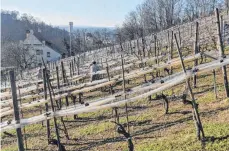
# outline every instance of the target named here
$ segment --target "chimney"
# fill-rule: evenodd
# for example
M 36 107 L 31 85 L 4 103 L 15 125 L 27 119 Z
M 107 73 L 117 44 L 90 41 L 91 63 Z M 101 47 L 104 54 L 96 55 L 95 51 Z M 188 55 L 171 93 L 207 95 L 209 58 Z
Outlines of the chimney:
M 45 46 L 45 41 L 42 41 L 43 46 Z
M 30 33 L 30 30 L 26 30 L 26 38 L 28 38 Z

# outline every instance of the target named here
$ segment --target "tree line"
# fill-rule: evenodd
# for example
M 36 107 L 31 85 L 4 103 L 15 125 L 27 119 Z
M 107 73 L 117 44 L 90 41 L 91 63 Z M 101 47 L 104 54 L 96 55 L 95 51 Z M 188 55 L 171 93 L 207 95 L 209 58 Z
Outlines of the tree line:
M 26 30 L 33 30 L 35 36 L 39 32 L 42 36 L 58 48 L 58 52 L 62 54 L 64 53 L 68 56 L 70 55 L 69 52 L 70 47 L 69 40 L 69 32 L 63 29 L 49 25 L 32 16 L 28 14 L 21 14 L 17 11 L 11 11 L 1 10 L 1 43 L 2 47 L 1 52 L 2 55 L 1 60 L 2 66 L 6 67 L 9 66 L 14 66 L 18 68 L 24 69 L 28 68 L 28 66 L 34 62 L 35 56 L 28 53 L 28 49 L 20 46 L 19 41 L 26 39 Z M 96 49 L 103 47 L 109 46 L 113 39 L 113 29 L 104 28 L 100 28 L 93 30 L 85 28 L 86 29 L 78 29 L 73 31 L 72 35 L 72 50 L 73 54 L 77 54 L 86 51 Z
M 136 6 L 135 10 L 130 11 L 126 16 L 122 26 L 117 27 L 116 32 L 116 39 L 118 44 L 120 41 L 125 42 L 129 41 L 131 46 L 131 40 L 137 39 L 137 43 L 141 43 L 143 55 L 145 55 L 145 46 L 146 41 L 144 37 L 148 36 L 169 28 L 173 26 L 193 21 L 198 18 L 205 17 L 210 15 L 214 13 L 215 8 L 219 8 L 220 11 L 224 9 L 228 11 L 229 0 L 146 0 L 140 4 Z M 132 50 L 132 45 L 131 48 Z

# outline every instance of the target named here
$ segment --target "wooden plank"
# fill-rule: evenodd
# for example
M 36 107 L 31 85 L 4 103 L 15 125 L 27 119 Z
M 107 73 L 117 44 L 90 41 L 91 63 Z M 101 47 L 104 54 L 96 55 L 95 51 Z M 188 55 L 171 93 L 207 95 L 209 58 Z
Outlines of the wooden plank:
M 216 78 L 216 73 L 214 69 L 213 72 L 213 79 L 214 91 L 216 99 L 217 99 L 217 91 Z

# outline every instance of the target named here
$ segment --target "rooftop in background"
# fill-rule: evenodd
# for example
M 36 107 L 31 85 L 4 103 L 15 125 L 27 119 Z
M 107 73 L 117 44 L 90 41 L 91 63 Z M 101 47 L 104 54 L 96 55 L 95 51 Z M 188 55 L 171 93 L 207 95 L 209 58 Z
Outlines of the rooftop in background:
M 41 31 L 37 32 L 35 32 L 32 30 L 28 30 L 26 31 L 26 35 L 28 34 L 30 35 L 29 40 L 27 35 L 24 41 L 24 44 L 30 44 L 31 37 L 33 39 L 34 39 L 33 43 L 36 44 L 42 44 L 44 40 L 46 46 L 50 47 L 52 49 L 61 54 L 61 48 L 59 48 L 54 44 L 45 38 L 44 37 L 41 33 Z

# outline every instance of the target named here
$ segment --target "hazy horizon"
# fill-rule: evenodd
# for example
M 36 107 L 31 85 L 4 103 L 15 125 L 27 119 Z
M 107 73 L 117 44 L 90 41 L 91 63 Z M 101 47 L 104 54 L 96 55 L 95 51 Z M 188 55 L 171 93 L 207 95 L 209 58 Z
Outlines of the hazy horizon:
M 87 0 L 79 1 L 69 0 L 65 1 L 51 0 L 47 1 L 43 0 L 36 1 L 32 1 L 32 5 L 30 0 L 1 0 L 1 9 L 5 10 L 14 11 L 12 10 L 18 11 L 22 14 L 24 13 L 29 14 L 40 20 L 45 22 L 46 24 L 50 24 L 54 26 L 63 26 L 68 25 L 70 21 L 73 22 L 74 26 L 102 27 L 114 27 L 118 24 L 120 26 L 125 19 L 125 16 L 131 11 L 139 4 L 144 0 L 134 0 L 130 1 L 116 0 L 101 0 L 97 1 L 93 0 Z M 49 6 L 44 8 L 43 5 Z
M 95 26 L 81 25 L 73 25 L 73 28 L 102 28 L 100 29 L 104 28 L 111 29 L 115 29 L 115 27 L 103 26 Z M 54 27 L 65 28 L 63 29 L 68 28 L 69 28 L 69 25 L 58 25 Z

